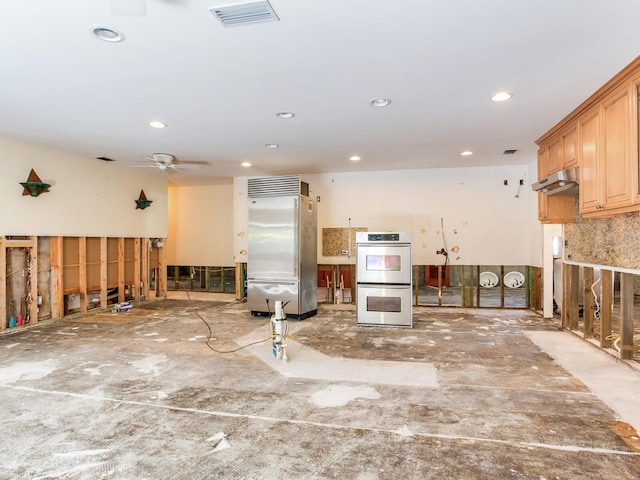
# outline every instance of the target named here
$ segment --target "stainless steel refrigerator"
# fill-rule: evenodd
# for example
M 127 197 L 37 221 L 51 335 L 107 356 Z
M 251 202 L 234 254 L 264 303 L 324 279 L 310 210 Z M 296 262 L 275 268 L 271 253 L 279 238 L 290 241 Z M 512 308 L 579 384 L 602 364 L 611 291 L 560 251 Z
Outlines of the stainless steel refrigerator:
M 298 175 L 279 177 L 265 177 L 249 179 L 248 192 L 248 253 L 247 276 L 247 301 L 252 315 L 264 315 L 274 311 L 275 301 L 280 300 L 286 304 L 284 310 L 287 316 L 302 319 L 310 317 L 317 313 L 317 211 L 315 201 L 308 196 L 308 187 L 301 182 Z

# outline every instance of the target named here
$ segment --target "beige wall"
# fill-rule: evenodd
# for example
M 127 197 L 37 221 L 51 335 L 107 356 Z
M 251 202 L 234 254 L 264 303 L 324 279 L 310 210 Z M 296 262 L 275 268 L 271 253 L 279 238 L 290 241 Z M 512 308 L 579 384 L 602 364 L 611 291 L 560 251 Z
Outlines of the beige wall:
M 318 264 L 354 263 L 353 257 L 322 257 L 321 232 L 324 227 L 348 227 L 350 218 L 352 227 L 366 227 L 371 231 L 408 231 L 413 233 L 413 264 L 441 264 L 444 258 L 434 252 L 444 246 L 442 238 L 443 226 L 451 264 L 480 265 L 542 265 L 542 228 L 537 219 L 537 194 L 530 189 L 531 177 L 535 174 L 535 160 L 528 165 L 522 166 L 410 170 L 302 175 L 303 180 L 309 183 L 312 198 L 320 197 L 318 208 Z M 235 192 L 234 255 L 237 262 L 246 262 L 246 184 L 249 177 L 235 178 Z M 458 253 L 452 253 L 453 247 L 458 247 Z M 524 186 L 518 186 L 521 178 Z
M 167 176 L 121 167 L 114 164 L 46 149 L 0 137 L 0 197 L 3 201 L 0 217 L 0 235 L 167 237 L 167 262 L 172 265 L 230 266 L 246 260 L 246 177 L 235 178 L 233 184 L 204 187 L 168 187 Z M 323 257 L 320 243 L 322 227 L 347 227 L 351 217 L 351 226 L 367 227 L 371 230 L 393 230 L 414 232 L 414 264 L 439 264 L 443 256 L 436 256 L 435 251 L 442 247 L 442 219 L 449 249 L 458 246 L 459 252 L 450 256 L 452 264 L 512 264 L 541 265 L 542 231 L 536 216 L 537 198 L 529 186 L 535 172 L 535 160 L 528 166 L 408 170 L 306 175 L 302 178 L 309 183 L 312 197 L 321 196 L 318 208 L 319 263 L 349 263 L 342 257 Z M 32 167 L 44 182 L 52 184 L 51 191 L 36 198 L 22 195 L 21 182 L 26 180 Z M 145 210 L 135 209 L 135 202 L 142 188 L 153 204 Z M 517 198 L 519 179 L 525 181 Z
M 169 234 L 166 247 L 168 265 L 213 266 L 233 266 L 233 184 L 201 187 L 169 187 Z
M 167 181 L 166 177 L 126 168 L 91 158 L 77 156 L 35 146 L 0 137 L 0 198 L 2 205 L 0 212 L 0 235 L 75 236 L 146 237 L 154 238 L 165 237 L 168 231 L 167 214 Z M 50 192 L 42 194 L 38 197 L 22 196 L 23 189 L 20 183 L 26 181 L 32 167 L 43 182 L 51 184 Z M 154 204 L 144 210 L 136 209 L 135 201 L 139 196 L 141 189 Z

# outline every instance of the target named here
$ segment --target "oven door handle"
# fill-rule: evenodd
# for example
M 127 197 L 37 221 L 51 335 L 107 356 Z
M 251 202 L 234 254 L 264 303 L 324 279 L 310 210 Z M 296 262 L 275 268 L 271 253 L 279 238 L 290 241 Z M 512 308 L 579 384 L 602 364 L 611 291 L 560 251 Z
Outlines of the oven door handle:
M 266 284 L 287 285 L 296 285 L 297 282 L 286 281 L 270 280 L 263 280 L 252 278 L 248 278 L 247 280 L 252 282 L 253 283 Z

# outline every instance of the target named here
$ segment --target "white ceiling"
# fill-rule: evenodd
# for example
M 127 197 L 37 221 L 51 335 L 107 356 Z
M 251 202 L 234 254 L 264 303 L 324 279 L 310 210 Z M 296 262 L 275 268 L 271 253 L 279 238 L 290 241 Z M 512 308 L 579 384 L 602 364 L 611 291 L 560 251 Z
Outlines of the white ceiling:
M 146 0 L 146 16 L 119 16 L 111 13 L 108 0 L 2 0 L 0 20 L 0 135 L 88 157 L 89 162 L 102 155 L 114 159 L 113 166 L 152 164 L 144 158 L 155 152 L 173 153 L 181 162 L 207 162 L 197 170 L 174 171 L 169 180 L 177 185 L 200 185 L 227 182 L 234 176 L 464 166 L 526 164 L 537 158 L 534 141 L 640 53 L 640 2 L 636 0 L 328 0 L 270 0 L 281 21 L 225 29 L 208 9 L 239 0 Z M 93 26 L 107 26 L 123 32 L 127 39 L 119 44 L 100 41 L 89 34 Z M 514 92 L 513 100 L 494 104 L 488 98 L 499 89 Z M 374 97 L 389 97 L 393 104 L 383 109 L 368 105 Z M 149 128 L 147 121 L 162 120 L 169 126 L 161 130 Z M 274 115 L 282 110 L 296 113 L 293 119 L 283 120 Z M 465 148 L 475 152 L 470 158 L 459 155 Z M 516 155 L 502 155 L 504 149 L 518 149 Z M 363 158 L 358 163 L 348 160 L 355 153 Z M 264 148 L 267 143 L 279 143 L 279 149 Z M 253 163 L 249 169 L 239 166 L 244 160 Z M 167 174 L 150 168 L 155 175 Z

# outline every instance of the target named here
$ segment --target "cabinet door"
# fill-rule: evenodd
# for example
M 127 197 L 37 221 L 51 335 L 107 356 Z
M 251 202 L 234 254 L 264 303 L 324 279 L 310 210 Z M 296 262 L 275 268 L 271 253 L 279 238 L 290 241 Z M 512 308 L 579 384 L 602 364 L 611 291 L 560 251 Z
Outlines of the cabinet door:
M 538 192 L 538 220 L 545 224 L 548 219 L 548 206 L 547 195 L 541 192 Z
M 562 133 L 562 154 L 563 168 L 569 168 L 574 167 L 578 165 L 576 153 L 576 142 L 577 138 L 576 131 L 576 127 L 574 127 Z
M 548 152 L 549 157 L 548 160 L 548 174 L 554 173 L 562 169 L 562 164 L 561 155 L 562 151 L 560 138 L 549 145 Z
M 596 108 L 580 119 L 578 127 L 578 146 L 578 156 L 580 167 L 579 173 L 580 181 L 580 213 L 597 211 L 602 208 L 600 187 L 598 169 L 599 165 L 600 127 L 600 117 L 599 108 Z
M 538 179 L 545 178 L 548 174 L 548 149 L 542 146 L 538 151 Z M 548 219 L 548 208 L 547 195 L 539 191 L 538 196 L 538 217 L 539 221 L 543 222 Z
M 632 203 L 632 180 L 629 150 L 630 140 L 629 130 L 630 118 L 630 102 L 629 89 L 626 88 L 620 92 L 615 92 L 603 105 L 603 120 L 602 124 L 603 132 L 603 147 L 602 151 L 603 159 L 603 167 L 601 171 L 604 180 L 603 185 L 604 209 L 626 206 Z
M 629 150 L 632 179 L 632 192 L 635 204 L 640 204 L 640 117 L 640 76 L 632 82 L 630 97 L 631 101 L 630 124 L 629 130 L 630 138 L 630 152 Z

